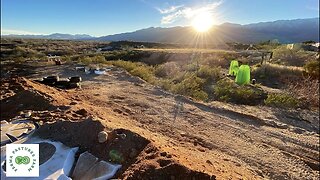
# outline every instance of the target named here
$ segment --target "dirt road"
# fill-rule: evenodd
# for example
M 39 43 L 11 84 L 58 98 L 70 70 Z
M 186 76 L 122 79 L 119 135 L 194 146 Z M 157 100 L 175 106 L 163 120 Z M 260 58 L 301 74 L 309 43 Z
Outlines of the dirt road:
M 75 71 L 74 66 L 55 66 L 39 67 L 33 70 L 38 74 L 27 75 L 31 80 L 47 75 L 59 74 L 62 78 L 74 75 L 80 75 L 84 79 L 81 90 L 60 90 L 60 95 L 72 102 L 72 106 L 85 109 L 91 115 L 98 118 L 104 125 L 110 128 L 124 128 L 136 133 L 151 141 L 158 148 L 171 154 L 176 161 L 191 169 L 206 173 L 210 175 L 214 175 L 219 179 L 319 179 L 319 118 L 317 112 L 306 115 L 302 112 L 286 112 L 271 108 L 230 105 L 218 102 L 208 103 L 196 102 L 185 97 L 171 94 L 149 84 L 136 77 L 133 77 L 123 70 L 114 67 L 105 75 L 87 75 L 82 72 Z

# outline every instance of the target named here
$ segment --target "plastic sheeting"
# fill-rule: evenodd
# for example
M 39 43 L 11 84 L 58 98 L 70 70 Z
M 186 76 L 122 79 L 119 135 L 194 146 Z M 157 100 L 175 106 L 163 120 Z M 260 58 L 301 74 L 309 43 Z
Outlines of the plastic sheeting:
M 104 161 L 98 161 L 98 158 L 87 152 L 81 154 L 76 164 L 73 175 L 71 171 L 73 166 L 75 162 L 75 155 L 78 150 L 78 147 L 70 148 L 62 144 L 62 143 L 33 137 L 27 140 L 23 139 L 17 141 L 13 143 L 35 144 L 46 143 L 53 145 L 55 148 L 55 152 L 47 161 L 40 165 L 39 169 L 40 173 L 39 177 L 27 177 L 29 178 L 21 177 L 11 177 L 7 178 L 6 173 L 2 167 L 4 165 L 6 157 L 6 150 L 5 146 L 1 147 L 1 179 L 10 179 L 19 180 L 28 179 L 33 180 L 40 179 L 38 180 L 47 179 L 72 180 L 71 175 L 77 179 L 85 180 L 87 179 L 102 180 L 111 179 L 122 166 L 117 164 L 112 164 L 108 162 Z M 40 152 L 41 154 L 41 147 Z
M 121 165 L 113 164 L 103 161 L 98 161 L 98 158 L 87 152 L 85 152 L 80 155 L 74 170 L 73 175 L 74 178 L 80 180 L 85 180 L 89 179 L 100 180 L 110 179 L 111 178 L 116 174 L 117 170 L 121 168 Z
M 236 76 L 235 81 L 236 83 L 240 85 L 249 84 L 250 82 L 250 67 L 247 65 L 241 65 L 239 68 L 239 70 Z
M 229 75 L 231 75 L 236 76 L 238 72 L 239 68 L 239 64 L 237 60 L 232 60 L 230 64 L 229 71 Z
M 9 123 L 6 121 L 2 121 L 1 124 L 1 146 L 5 145 L 5 144 L 14 142 L 15 141 L 23 139 L 30 135 L 38 128 L 38 124 L 28 120 L 17 120 Z
M 56 150 L 52 157 L 42 164 L 41 164 L 39 168 L 40 172 L 39 177 L 28 177 L 27 179 L 34 180 L 37 179 L 70 179 L 68 180 L 72 179 L 68 177 L 70 173 L 75 160 L 75 154 L 78 150 L 78 147 L 72 148 L 70 148 L 66 146 L 59 142 L 55 142 L 47 140 L 44 140 L 36 138 L 31 138 L 24 142 L 26 144 L 32 144 L 47 143 L 51 144 L 55 146 Z M 7 178 L 5 172 L 1 166 L 1 179 L 7 179 L 22 180 L 27 178 L 24 177 L 14 177 Z M 1 148 L 1 165 L 5 163 L 6 155 L 5 148 Z

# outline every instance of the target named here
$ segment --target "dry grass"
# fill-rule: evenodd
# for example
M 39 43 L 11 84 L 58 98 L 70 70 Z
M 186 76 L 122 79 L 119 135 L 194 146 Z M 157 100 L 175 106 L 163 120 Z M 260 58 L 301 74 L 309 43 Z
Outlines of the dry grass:
M 303 102 L 304 102 L 304 106 L 309 107 L 307 106 L 315 107 L 319 107 L 319 80 L 308 77 L 301 81 L 297 82 L 293 82 L 289 85 L 288 89 L 292 94 Z
M 213 49 L 209 49 L 191 48 L 144 48 L 142 49 L 134 49 L 139 51 L 156 52 L 174 53 L 207 53 L 237 53 L 234 51 L 229 50 Z

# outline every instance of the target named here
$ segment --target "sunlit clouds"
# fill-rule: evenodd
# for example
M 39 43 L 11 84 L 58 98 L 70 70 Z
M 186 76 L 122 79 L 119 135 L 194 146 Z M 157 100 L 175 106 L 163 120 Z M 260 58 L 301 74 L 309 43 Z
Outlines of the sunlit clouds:
M 166 9 L 162 9 L 158 8 L 156 9 L 162 14 L 166 14 L 175 12 L 176 10 L 184 6 L 182 5 L 178 6 L 172 6 Z
M 212 15 L 217 7 L 221 5 L 222 3 L 222 1 L 218 1 L 216 2 L 212 2 L 201 6 L 189 7 L 183 5 L 177 6 L 172 6 L 166 9 L 161 9 L 157 8 L 160 13 L 165 15 L 161 18 L 161 24 L 170 24 L 180 19 L 187 19 L 192 21 L 192 19 L 198 16 L 199 16 L 199 14 L 208 14 Z

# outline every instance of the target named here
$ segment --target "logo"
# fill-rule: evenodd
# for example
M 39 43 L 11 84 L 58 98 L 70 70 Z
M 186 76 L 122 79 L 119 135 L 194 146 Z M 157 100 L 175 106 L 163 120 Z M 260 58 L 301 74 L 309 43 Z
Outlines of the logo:
M 6 147 L 6 176 L 9 177 L 39 177 L 39 145 L 37 144 L 7 144 Z

